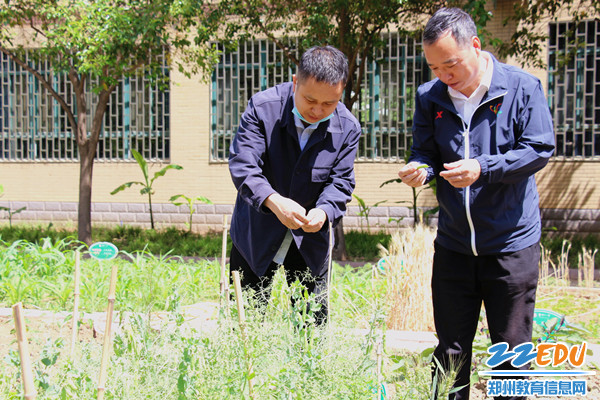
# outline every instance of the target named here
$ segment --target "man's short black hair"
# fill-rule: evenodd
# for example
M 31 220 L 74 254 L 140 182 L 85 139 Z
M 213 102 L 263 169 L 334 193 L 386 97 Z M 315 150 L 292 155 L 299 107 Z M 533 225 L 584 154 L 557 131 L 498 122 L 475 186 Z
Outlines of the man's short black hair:
M 429 45 L 434 43 L 449 31 L 459 46 L 462 47 L 469 45 L 473 36 L 477 36 L 477 28 L 473 20 L 470 15 L 461 9 L 457 8 L 442 8 L 436 11 L 426 25 L 422 39 L 424 44 Z
M 333 86 L 337 85 L 341 82 L 345 87 L 348 77 L 348 64 L 347 57 L 341 51 L 334 47 L 328 45 L 326 46 L 316 46 L 309 49 L 303 53 L 298 67 L 297 76 L 300 81 L 313 77 L 318 82 L 324 82 Z

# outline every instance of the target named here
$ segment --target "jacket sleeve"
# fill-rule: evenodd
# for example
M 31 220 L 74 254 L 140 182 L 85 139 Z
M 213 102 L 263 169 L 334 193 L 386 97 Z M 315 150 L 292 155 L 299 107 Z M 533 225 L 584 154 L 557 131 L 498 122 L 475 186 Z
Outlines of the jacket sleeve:
M 316 202 L 316 207 L 324 211 L 334 227 L 345 214 L 347 202 L 351 201 L 351 196 L 355 186 L 354 166 L 359 140 L 361 133 L 361 126 L 355 122 L 349 130 L 330 173 L 326 183 Z M 325 224 L 323 229 L 326 229 Z
M 266 149 L 266 136 L 264 126 L 258 117 L 257 111 L 251 98 L 246 109 L 241 118 L 238 130 L 230 147 L 229 164 L 230 173 L 234 184 L 241 198 L 249 204 L 259 212 L 267 212 L 262 206 L 266 198 L 275 192 L 275 191 L 265 176 L 263 171 Z
M 553 124 L 548 105 L 540 82 L 538 81 L 530 94 L 524 92 L 520 95 L 524 98 L 522 111 L 518 117 L 516 125 L 517 132 L 512 132 L 515 136 L 515 144 L 512 149 L 502 154 L 488 155 L 484 154 L 476 157 L 481 166 L 481 179 L 488 183 L 516 183 L 534 174 L 545 166 L 552 155 L 555 147 Z
M 432 109 L 428 109 L 418 90 L 415 100 L 415 109 L 413 119 L 413 130 L 411 151 L 408 163 L 413 161 L 428 165 L 426 182 L 432 181 L 439 168 L 436 163 L 439 158 L 439 153 L 434 138 L 434 129 L 432 123 L 432 117 L 433 113 Z M 427 104 L 431 105 L 431 101 Z

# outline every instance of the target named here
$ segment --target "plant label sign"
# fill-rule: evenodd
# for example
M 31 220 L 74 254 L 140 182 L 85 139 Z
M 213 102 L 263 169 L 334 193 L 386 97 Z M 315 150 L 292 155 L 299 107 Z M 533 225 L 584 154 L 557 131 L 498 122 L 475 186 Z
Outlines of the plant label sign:
M 118 252 L 118 248 L 113 244 L 109 242 L 98 242 L 91 245 L 89 249 L 89 252 L 92 257 L 101 260 L 109 260 L 115 258 Z

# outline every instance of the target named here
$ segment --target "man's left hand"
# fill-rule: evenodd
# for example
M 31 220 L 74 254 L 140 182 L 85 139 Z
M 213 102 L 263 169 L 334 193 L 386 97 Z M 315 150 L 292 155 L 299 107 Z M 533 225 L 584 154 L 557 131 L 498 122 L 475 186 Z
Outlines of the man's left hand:
M 314 208 L 309 211 L 305 217 L 310 221 L 302 226 L 303 230 L 308 233 L 318 232 L 320 230 L 327 219 L 327 216 L 324 210 L 318 208 Z
M 479 179 L 481 172 L 481 167 L 478 161 L 474 159 L 467 159 L 449 163 L 444 164 L 445 171 L 440 172 L 440 176 L 448 181 L 453 186 L 457 188 L 463 188 L 469 186 Z

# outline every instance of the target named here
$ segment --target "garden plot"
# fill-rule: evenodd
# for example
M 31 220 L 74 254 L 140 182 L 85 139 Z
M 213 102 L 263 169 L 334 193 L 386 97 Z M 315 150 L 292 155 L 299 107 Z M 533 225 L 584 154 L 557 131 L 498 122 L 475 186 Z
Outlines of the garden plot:
M 249 380 L 253 380 L 254 398 L 353 399 L 371 399 L 381 397 L 385 387 L 386 398 L 427 399 L 431 380 L 427 350 L 434 345 L 432 329 L 391 328 L 391 314 L 403 313 L 403 301 L 394 296 L 410 296 L 410 287 L 423 287 L 427 285 L 405 285 L 403 280 L 426 274 L 409 271 L 412 263 L 429 265 L 427 260 L 408 263 L 404 258 L 400 272 L 369 265 L 359 268 L 335 265 L 331 290 L 331 323 L 324 327 L 315 327 L 301 287 L 287 287 L 281 277 L 273 284 L 271 300 L 265 310 L 253 303 L 252 298 L 245 298 L 247 343 L 241 337 L 237 310 L 232 303 L 219 313 L 220 264 L 212 262 L 185 263 L 176 257 L 157 257 L 144 252 L 113 260 L 119 267 L 119 279 L 116 289 L 114 334 L 106 387 L 106 399 L 232 399 L 249 398 Z M 104 329 L 110 267 L 93 260 L 82 261 L 81 305 L 82 309 L 74 357 L 69 352 L 72 322 L 69 310 L 73 305 L 73 251 L 65 244 L 38 246 L 23 243 L 0 247 L 0 300 L 6 308 L 16 299 L 26 303 L 25 315 L 39 399 L 96 399 Z M 591 332 L 590 341 L 598 341 L 598 333 L 593 328 L 599 319 L 599 298 L 594 291 L 572 290 L 552 287 L 548 293 L 541 287 L 538 299 L 544 308 L 558 309 L 575 323 L 581 323 Z M 4 360 L 0 372 L 0 399 L 18 398 L 22 390 L 11 314 L 0 316 L 0 355 Z M 589 379 L 590 398 L 599 397 L 597 376 Z M 483 398 L 484 388 L 478 383 L 473 389 L 475 399 Z M 415 341 L 415 336 L 421 340 L 416 347 L 400 351 Z M 292 295 L 299 299 L 294 307 L 289 300 Z M 417 233 L 413 238 L 419 243 L 425 242 Z M 567 309 L 577 303 L 584 309 Z M 570 298 L 567 306 L 558 300 Z

